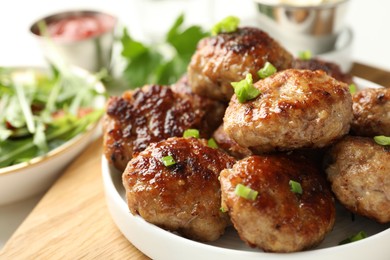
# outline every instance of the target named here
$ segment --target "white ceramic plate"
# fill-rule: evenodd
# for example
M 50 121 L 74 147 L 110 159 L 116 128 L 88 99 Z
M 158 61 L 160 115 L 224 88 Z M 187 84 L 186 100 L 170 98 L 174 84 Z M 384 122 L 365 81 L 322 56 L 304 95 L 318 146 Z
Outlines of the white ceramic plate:
M 203 243 L 190 240 L 173 233 L 164 230 L 147 222 L 138 216 L 134 216 L 130 213 L 125 200 L 125 192 L 122 184 L 121 173 L 111 167 L 103 155 L 102 160 L 102 173 L 108 208 L 115 223 L 127 239 L 137 248 L 152 259 L 184 259 L 188 260 L 195 259 L 219 259 L 228 260 L 237 258 L 248 260 L 255 259 L 274 260 L 298 260 L 345 259 L 349 258 L 355 260 L 362 259 L 390 260 L 390 224 L 383 225 L 362 217 L 356 216 L 353 222 L 350 213 L 338 204 L 336 224 L 333 230 L 317 248 L 307 251 L 283 254 L 262 252 L 261 250 L 248 247 L 238 236 L 234 228 L 230 227 L 220 239 L 211 243 Z M 368 234 L 367 238 L 356 242 L 339 246 L 338 243 L 344 239 L 359 232 L 364 231 Z M 381 86 L 355 77 L 356 84 L 361 88 L 377 88 Z

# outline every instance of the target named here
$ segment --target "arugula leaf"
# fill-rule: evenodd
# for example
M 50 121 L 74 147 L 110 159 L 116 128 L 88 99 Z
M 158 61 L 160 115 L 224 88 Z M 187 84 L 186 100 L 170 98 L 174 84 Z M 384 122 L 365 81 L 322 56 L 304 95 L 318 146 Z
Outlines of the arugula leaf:
M 208 33 L 204 32 L 200 26 L 191 26 L 187 28 L 183 28 L 184 20 L 184 16 L 182 13 L 176 20 L 168 32 L 164 41 L 149 46 L 133 39 L 125 27 L 121 38 L 122 50 L 121 54 L 127 64 L 122 74 L 123 79 L 130 85 L 130 89 L 140 87 L 146 84 L 153 84 L 168 85 L 176 82 L 186 71 L 191 58 L 196 49 L 197 44 L 200 39 L 208 35 Z M 171 56 L 166 52 L 166 49 L 171 49 L 173 52 Z M 164 46 L 167 48 L 158 48 Z

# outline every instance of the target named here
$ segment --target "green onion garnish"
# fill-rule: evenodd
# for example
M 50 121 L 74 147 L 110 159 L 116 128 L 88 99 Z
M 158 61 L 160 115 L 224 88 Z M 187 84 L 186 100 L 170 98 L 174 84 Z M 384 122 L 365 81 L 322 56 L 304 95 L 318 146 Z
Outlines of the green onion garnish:
M 312 58 L 312 54 L 310 50 L 306 50 L 304 51 L 299 51 L 298 53 L 298 57 L 302 60 L 310 60 Z
M 262 79 L 266 78 L 277 72 L 277 70 L 271 63 L 267 61 L 264 65 L 262 69 L 261 69 L 257 72 L 258 76 Z
M 214 149 L 217 149 L 218 148 L 218 144 L 216 142 L 214 138 L 210 138 L 209 140 L 208 138 L 208 146 Z
M 349 85 L 349 91 L 352 95 L 356 93 L 357 92 L 357 88 L 355 84 L 353 84 L 353 83 Z
M 232 82 L 231 84 L 233 87 L 238 100 L 240 103 L 244 103 L 245 101 L 250 100 L 255 98 L 261 93 L 258 89 L 254 87 L 253 82 L 252 75 L 248 72 L 245 79 L 238 82 Z
M 339 241 L 339 245 L 345 244 L 358 241 L 359 240 L 363 239 L 367 237 L 366 233 L 363 231 L 361 231 L 355 235 L 352 236 L 343 240 L 340 243 Z
M 184 131 L 183 136 L 185 138 L 191 138 L 189 137 L 199 138 L 199 130 L 195 129 L 188 129 Z
M 390 145 L 390 137 L 382 135 L 380 136 L 375 136 L 374 139 L 377 144 L 385 146 Z
M 223 213 L 226 213 L 227 211 L 227 209 L 223 207 L 220 207 L 220 211 Z
M 237 17 L 233 16 L 228 16 L 213 26 L 211 30 L 211 34 L 214 36 L 220 33 L 228 33 L 236 31 L 239 25 L 240 21 L 241 20 Z
M 164 165 L 164 166 L 168 167 L 173 165 L 177 163 L 176 162 L 172 156 L 170 155 L 166 156 L 161 158 L 163 159 L 161 159 Z
M 238 184 L 235 189 L 235 193 L 239 196 L 249 200 L 255 200 L 257 198 L 258 192 L 242 184 Z
M 290 187 L 292 192 L 300 194 L 302 194 L 303 191 L 302 190 L 301 184 L 300 183 L 293 180 L 290 180 L 289 183 Z

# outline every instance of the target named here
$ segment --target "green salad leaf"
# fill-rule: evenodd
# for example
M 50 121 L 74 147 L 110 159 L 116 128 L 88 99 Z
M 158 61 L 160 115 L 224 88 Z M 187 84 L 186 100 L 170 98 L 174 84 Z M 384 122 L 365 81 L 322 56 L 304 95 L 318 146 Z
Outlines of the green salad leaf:
M 96 91 L 94 82 L 89 82 L 85 78 L 75 74 L 70 70 L 65 71 L 61 70 L 55 71 L 51 74 L 35 70 L 16 70 L 0 68 L 0 167 L 4 167 L 30 160 L 46 153 L 85 131 L 93 122 L 97 122 L 103 113 L 103 109 L 95 109 L 93 103 L 98 96 L 105 98 L 105 94 Z

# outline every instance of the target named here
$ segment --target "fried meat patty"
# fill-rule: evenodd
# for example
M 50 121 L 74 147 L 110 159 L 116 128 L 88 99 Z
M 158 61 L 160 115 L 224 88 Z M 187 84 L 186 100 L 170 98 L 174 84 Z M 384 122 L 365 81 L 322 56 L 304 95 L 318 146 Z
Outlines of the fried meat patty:
M 261 92 L 259 96 L 252 100 L 240 103 L 234 94 L 225 112 L 224 121 L 224 131 L 240 145 L 248 148 L 257 153 L 291 150 L 301 148 L 319 148 L 327 146 L 344 135 L 349 131 L 352 118 L 352 100 L 348 85 L 334 79 L 322 71 L 288 69 L 274 74 L 267 78 L 258 81 L 253 85 Z
M 238 159 L 240 159 L 244 158 L 253 154 L 252 151 L 247 148 L 243 147 L 239 145 L 231 138 L 225 132 L 222 124 L 221 126 L 217 128 L 217 130 L 213 133 L 213 137 L 217 143 L 219 147 L 232 156 Z
M 123 184 L 126 190 L 127 203 L 132 214 L 138 214 L 149 222 L 171 231 L 175 231 L 189 238 L 202 241 L 212 241 L 218 239 L 229 222 L 228 214 L 220 212 L 221 198 L 220 185 L 218 179 L 221 170 L 231 167 L 236 162 L 234 158 L 219 150 L 207 147 L 207 141 L 193 138 L 182 138 L 174 137 L 151 145 L 132 159 L 123 174 Z M 172 156 L 176 164 L 169 166 L 164 166 L 163 161 L 164 156 Z
M 105 116 L 103 122 L 103 131 L 104 135 L 103 146 L 104 153 L 108 161 L 122 172 L 133 155 L 145 149 L 150 143 L 160 141 L 175 136 L 181 136 L 186 129 L 193 128 L 198 129 L 202 137 L 209 137 L 217 127 L 221 124 L 225 106 L 221 103 L 195 94 L 178 92 L 166 86 L 148 85 L 140 89 L 124 92 L 122 96 L 118 97 L 111 97 L 108 102 Z
M 327 182 L 316 167 L 302 157 L 289 157 L 285 155 L 270 155 L 264 156 L 254 155 L 239 161 L 230 169 L 223 170 L 220 175 L 222 195 L 222 207 L 228 210 L 232 222 L 242 240 L 253 247 L 259 247 L 265 251 L 278 252 L 292 252 L 310 248 L 320 243 L 332 228 L 335 220 L 335 210 L 334 201 Z M 239 183 L 259 193 L 254 200 L 241 197 L 234 191 Z M 300 183 L 302 190 L 302 194 L 294 193 L 289 184 L 291 180 Z
M 244 27 L 238 29 L 234 32 L 230 33 L 221 33 L 215 36 L 205 38 L 200 41 L 188 67 L 188 79 L 192 88 L 194 93 L 223 101 L 229 101 L 234 92 L 230 82 L 236 82 L 242 80 L 249 73 L 253 74 L 254 80 L 258 80 L 257 71 L 262 68 L 267 61 L 273 64 L 279 70 L 291 68 L 292 64 L 293 56 L 265 32 L 257 28 Z
M 376 89 L 372 88 L 368 88 L 370 89 L 365 89 L 358 92 L 352 96 L 353 104 L 353 113 L 354 117 L 351 125 L 351 129 L 354 134 L 362 136 L 370 136 L 381 135 L 390 136 L 390 88 L 380 88 Z
M 353 78 L 351 74 L 342 72 L 341 69 L 338 64 L 331 62 L 319 59 L 320 58 L 311 58 L 313 59 L 306 60 L 298 59 L 294 59 L 293 63 L 292 68 L 298 69 L 317 70 L 322 70 L 326 72 L 329 76 L 331 76 L 337 80 L 341 81 L 348 84 L 352 84 L 353 82 Z
M 385 223 L 390 222 L 390 147 L 383 146 L 376 144 L 372 138 L 364 137 L 348 136 L 333 146 L 328 155 L 328 165 L 326 168 L 327 177 L 331 184 L 332 189 L 338 200 L 347 208 L 354 213 L 371 218 L 381 223 Z

